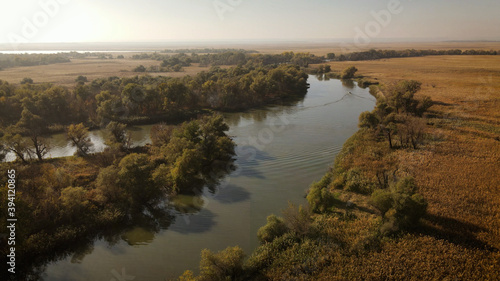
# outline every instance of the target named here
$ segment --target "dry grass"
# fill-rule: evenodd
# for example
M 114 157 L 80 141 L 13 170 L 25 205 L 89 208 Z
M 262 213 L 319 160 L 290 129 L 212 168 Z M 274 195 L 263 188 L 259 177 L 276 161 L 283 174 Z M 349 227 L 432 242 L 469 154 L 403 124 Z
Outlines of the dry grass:
M 441 50 L 458 49 L 465 50 L 469 49 L 484 50 L 500 50 L 500 42 L 425 42 L 417 43 L 413 42 L 409 43 L 402 42 L 362 44 L 354 47 L 352 42 L 346 41 L 347 44 L 333 43 L 287 43 L 265 44 L 257 44 L 245 46 L 240 46 L 237 48 L 246 48 L 256 50 L 262 53 L 278 54 L 286 51 L 301 52 L 309 52 L 316 55 L 321 56 L 331 52 L 338 54 L 361 51 L 366 51 L 372 49 L 397 50 L 404 50 L 408 49 L 425 50 L 429 49 L 436 50 Z
M 439 56 L 433 57 L 390 59 L 375 61 L 347 62 L 337 62 L 331 63 L 333 70 L 340 71 L 347 66 L 354 65 L 359 69 L 358 73 L 370 79 L 377 79 L 384 83 L 405 79 L 415 79 L 424 83 L 420 95 L 429 95 L 437 104 L 432 107 L 428 118 L 430 140 L 422 149 L 414 151 L 398 151 L 400 168 L 414 175 L 421 192 L 429 203 L 429 213 L 420 232 L 425 235 L 425 247 L 437 249 L 441 252 L 434 251 L 432 259 L 448 259 L 446 252 L 454 252 L 457 260 L 472 255 L 469 249 L 473 249 L 478 264 L 498 267 L 500 243 L 500 57 L 492 56 Z M 413 253 L 415 244 L 424 238 L 407 238 L 410 240 L 395 247 L 387 247 L 387 256 Z M 408 261 L 408 265 L 421 263 L 413 258 Z M 443 266 L 449 266 L 453 263 L 444 263 Z M 419 249 L 425 253 L 429 249 Z M 451 243 L 442 243 L 443 239 Z M 414 246 L 405 248 L 405 244 Z
M 86 76 L 89 81 L 99 78 L 115 76 L 122 77 L 130 77 L 147 74 L 154 76 L 163 75 L 161 76 L 181 77 L 187 75 L 193 75 L 201 71 L 209 69 L 209 67 L 199 67 L 197 64 L 190 67 L 185 67 L 183 72 L 146 73 L 140 72 L 133 72 L 134 68 L 140 65 L 144 65 L 146 67 L 154 65 L 160 65 L 160 61 L 148 60 L 116 59 L 107 59 L 87 58 L 85 59 L 73 59 L 68 63 L 34 66 L 10 68 L 0 71 L 0 79 L 12 83 L 19 83 L 23 78 L 28 77 L 32 78 L 36 83 L 48 82 L 70 87 L 75 86 L 75 79 L 80 75 Z

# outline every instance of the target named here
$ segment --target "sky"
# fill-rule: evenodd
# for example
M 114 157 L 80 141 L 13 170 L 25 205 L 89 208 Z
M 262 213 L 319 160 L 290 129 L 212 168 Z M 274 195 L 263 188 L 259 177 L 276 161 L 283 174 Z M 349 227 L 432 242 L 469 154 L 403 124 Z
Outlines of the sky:
M 452 40 L 500 40 L 500 0 L 478 0 L 474 1 L 458 0 L 451 1 L 439 0 L 247 0 L 51 0 L 30 0 L 4 1 L 0 5 L 0 43 L 82 42 L 164 42 L 266 40 L 277 40 L 298 41 L 351 39 L 359 41 L 363 38 L 384 39 L 395 39 L 404 41 L 423 40 L 433 41 Z

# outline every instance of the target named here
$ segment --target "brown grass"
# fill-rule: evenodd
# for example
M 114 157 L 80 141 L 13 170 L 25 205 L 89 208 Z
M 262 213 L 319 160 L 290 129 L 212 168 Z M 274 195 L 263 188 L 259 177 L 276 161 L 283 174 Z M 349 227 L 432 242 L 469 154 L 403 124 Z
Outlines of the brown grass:
M 391 59 L 375 61 L 345 62 L 336 62 L 330 63 L 335 72 L 354 64 L 359 70 L 358 74 L 372 80 L 376 79 L 384 83 L 405 79 L 414 79 L 424 83 L 419 95 L 429 95 L 437 104 L 433 106 L 427 120 L 430 139 L 426 145 L 419 150 L 402 150 L 398 152 L 400 169 L 408 172 L 414 176 L 421 192 L 429 203 L 429 213 L 420 232 L 428 238 L 414 237 L 405 237 L 407 241 L 396 246 L 389 246 L 384 249 L 386 256 L 414 255 L 408 261 L 407 266 L 422 263 L 415 258 L 415 248 L 424 238 L 425 242 L 418 251 L 432 259 L 450 259 L 450 251 L 458 259 L 475 257 L 477 264 L 492 266 L 496 263 L 496 268 L 491 270 L 498 270 L 500 242 L 500 56 L 439 56 L 415 58 Z M 428 256 L 431 248 L 435 248 L 431 256 Z M 449 266 L 453 263 L 444 263 L 443 266 Z M 469 263 L 466 267 L 475 266 Z
M 86 76 L 89 81 L 99 78 L 115 76 L 122 77 L 132 77 L 138 75 L 143 75 L 148 74 L 154 76 L 163 75 L 161 76 L 180 77 L 187 75 L 193 75 L 204 70 L 208 70 L 210 67 L 200 67 L 196 65 L 184 68 L 183 72 L 165 72 L 161 73 L 133 72 L 134 68 L 140 65 L 147 67 L 154 65 L 160 65 L 160 61 L 148 60 L 116 59 L 107 59 L 88 58 L 84 59 L 73 59 L 68 63 L 34 66 L 10 68 L 0 71 L 0 79 L 15 84 L 19 83 L 23 78 L 28 77 L 33 79 L 35 83 L 48 82 L 70 87 L 75 86 L 75 79 L 80 75 Z

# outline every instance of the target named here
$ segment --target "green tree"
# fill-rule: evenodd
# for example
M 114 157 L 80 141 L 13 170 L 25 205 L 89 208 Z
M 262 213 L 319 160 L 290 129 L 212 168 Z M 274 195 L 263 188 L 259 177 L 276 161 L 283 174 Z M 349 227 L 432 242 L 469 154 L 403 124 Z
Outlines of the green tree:
M 6 132 L 2 138 L 2 141 L 4 145 L 6 150 L 13 152 L 16 156 L 16 158 L 20 160 L 24 163 L 28 163 L 26 157 L 30 157 L 31 153 L 27 140 L 23 138 L 20 134 L 17 134 L 13 132 Z
M 71 141 L 72 146 L 76 147 L 77 151 L 76 150 L 75 155 L 82 156 L 86 156 L 91 151 L 93 144 L 90 139 L 88 129 L 82 123 L 75 125 L 73 124 L 68 127 L 67 134 L 67 139 Z
M 75 82 L 79 83 L 83 83 L 88 82 L 88 80 L 86 76 L 83 76 L 82 75 L 78 76 L 75 80 Z
M 132 153 L 123 158 L 118 165 L 118 171 L 119 185 L 127 194 L 133 205 L 143 204 L 146 203 L 160 195 L 160 191 L 154 184 L 152 178 L 152 174 L 154 167 L 153 163 L 149 159 L 148 155 L 144 154 Z
M 25 79 L 24 77 L 20 83 L 21 84 L 33 84 L 34 82 L 32 78 L 30 78 L 26 77 Z
M 336 199 L 334 195 L 328 188 L 331 181 L 331 175 L 326 175 L 318 182 L 313 183 L 310 188 L 307 196 L 307 200 L 312 211 L 316 213 L 322 213 L 329 212 L 333 210 Z
M 240 280 L 243 273 L 243 263 L 245 255 L 243 251 L 240 247 L 236 246 L 237 247 L 229 247 L 215 254 L 208 249 L 204 249 L 201 254 L 200 271 L 199 281 L 227 281 Z
M 353 78 L 355 74 L 358 70 L 356 67 L 352 66 L 350 66 L 342 71 L 340 77 L 341 75 L 341 79 L 351 79 Z
M 262 245 L 263 244 L 267 242 L 271 242 L 276 238 L 281 236 L 288 232 L 288 228 L 284 222 L 283 219 L 272 214 L 267 217 L 267 224 L 258 229 L 257 236 Z
M 326 57 L 327 59 L 332 60 L 335 58 L 335 53 L 328 53 Z
M 48 143 L 41 135 L 47 123 L 39 116 L 34 114 L 26 108 L 22 111 L 21 118 L 16 126 L 22 129 L 29 135 L 33 145 L 34 151 L 39 161 L 42 161 L 44 156 L 48 153 L 49 148 Z
M 125 148 L 127 146 L 128 138 L 126 130 L 127 125 L 113 121 L 106 126 L 106 130 L 108 133 L 108 137 L 105 143 L 109 146 L 119 145 L 121 148 Z
M 134 72 L 145 72 L 146 70 L 146 68 L 142 65 L 140 65 L 133 69 Z
M 384 233 L 389 233 L 404 229 L 410 229 L 417 226 L 421 217 L 425 215 L 427 208 L 427 203 L 424 198 L 420 194 L 416 192 L 417 188 L 414 182 L 414 179 L 410 177 L 406 177 L 394 183 L 387 189 L 376 190 L 371 196 L 370 201 L 371 204 L 380 211 L 384 219 L 384 224 L 380 230 Z

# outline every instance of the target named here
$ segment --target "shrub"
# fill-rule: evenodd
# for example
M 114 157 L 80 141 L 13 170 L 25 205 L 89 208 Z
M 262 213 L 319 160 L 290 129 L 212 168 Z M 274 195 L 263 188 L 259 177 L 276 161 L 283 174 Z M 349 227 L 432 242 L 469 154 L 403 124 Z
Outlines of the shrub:
M 309 189 L 309 192 L 307 196 L 307 200 L 311 209 L 315 213 L 323 213 L 332 211 L 334 209 L 334 205 L 336 201 L 334 194 L 330 191 L 328 187 L 331 182 L 331 175 L 327 174 L 318 182 L 313 183 Z
M 356 67 L 352 66 L 343 70 L 341 74 L 341 79 L 351 79 L 353 78 L 355 74 L 358 70 Z
M 397 231 L 401 229 L 409 229 L 418 225 L 419 219 L 426 213 L 427 207 L 427 203 L 421 194 L 416 193 L 416 187 L 413 178 L 407 177 L 391 185 L 389 190 L 378 190 L 373 193 L 369 202 L 382 213 L 385 222 L 381 228 L 381 232 L 386 234 Z
M 312 221 L 310 210 L 300 205 L 298 209 L 294 204 L 289 203 L 288 209 L 283 210 L 284 221 L 286 226 L 293 232 L 300 236 L 304 236 L 310 234 L 312 229 L 311 225 Z
M 26 77 L 25 79 L 24 77 L 20 83 L 21 84 L 33 84 L 34 82 L 32 78 L 30 78 Z
M 281 236 L 287 232 L 288 232 L 288 228 L 285 224 L 282 218 L 278 217 L 273 214 L 267 217 L 267 224 L 262 227 L 258 230 L 257 235 L 258 238 L 261 243 L 271 242 L 276 238 Z
M 240 247 L 236 246 L 237 247 L 229 247 L 215 254 L 208 249 L 204 249 L 201 254 L 200 271 L 200 275 L 197 279 L 201 281 L 208 281 L 237 280 L 243 274 L 243 262 L 245 254 Z

